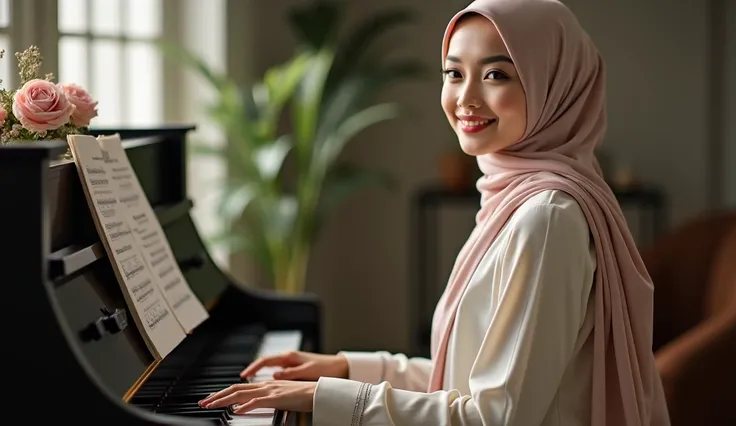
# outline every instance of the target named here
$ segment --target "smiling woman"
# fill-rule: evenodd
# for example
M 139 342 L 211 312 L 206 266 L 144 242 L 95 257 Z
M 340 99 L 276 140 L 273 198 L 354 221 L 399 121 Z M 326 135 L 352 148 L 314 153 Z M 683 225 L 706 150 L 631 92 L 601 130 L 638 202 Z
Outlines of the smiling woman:
M 526 125 L 526 103 L 522 84 L 513 62 L 499 32 L 491 21 L 477 13 L 469 13 L 458 20 L 448 47 L 443 72 L 443 81 L 441 104 L 449 122 L 457 134 L 460 145 L 465 153 L 475 156 L 491 153 L 505 148 L 517 142 L 523 135 Z
M 459 254 L 445 290 L 437 304 L 432 324 L 431 359 L 410 359 L 401 354 L 344 352 L 337 355 L 292 353 L 257 361 L 242 373 L 249 376 L 265 365 L 286 368 L 276 381 L 238 385 L 208 397 L 201 404 L 213 407 L 237 403 L 244 410 L 261 407 L 314 411 L 313 425 L 381 425 L 668 426 L 669 417 L 652 351 L 652 284 L 615 197 L 603 178 L 593 150 L 603 141 L 606 125 L 604 63 L 599 52 L 571 12 L 558 0 L 477 0 L 450 20 L 442 45 L 443 79 L 441 105 L 465 152 L 475 157 L 484 176 L 477 181 L 482 200 L 474 229 Z

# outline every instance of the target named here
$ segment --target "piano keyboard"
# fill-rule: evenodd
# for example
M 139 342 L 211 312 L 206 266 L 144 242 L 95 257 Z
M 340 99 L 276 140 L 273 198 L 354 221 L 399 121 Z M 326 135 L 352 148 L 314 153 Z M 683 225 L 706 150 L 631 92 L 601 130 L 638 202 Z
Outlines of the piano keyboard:
M 283 413 L 272 409 L 254 410 L 244 415 L 234 415 L 232 408 L 222 409 L 205 409 L 198 406 L 198 402 L 210 394 L 242 381 L 239 376 L 240 372 L 257 357 L 279 353 L 290 350 L 300 350 L 302 335 L 297 331 L 266 331 L 253 325 L 239 328 L 217 339 L 188 339 L 162 362 L 130 401 L 132 405 L 157 413 L 203 419 L 214 425 L 254 426 L 280 424 Z M 272 380 L 273 369 L 262 369 L 252 381 Z

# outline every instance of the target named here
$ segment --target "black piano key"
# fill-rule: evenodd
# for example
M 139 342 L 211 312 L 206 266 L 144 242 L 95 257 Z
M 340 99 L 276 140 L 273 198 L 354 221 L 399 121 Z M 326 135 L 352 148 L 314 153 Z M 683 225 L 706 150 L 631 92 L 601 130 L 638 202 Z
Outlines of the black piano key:
M 228 383 L 228 382 L 232 383 L 232 380 L 229 380 L 217 377 L 194 377 L 185 379 L 178 382 L 178 385 L 182 386 L 191 385 L 202 385 L 211 384 L 220 385 L 224 383 Z
M 205 411 L 179 412 L 174 411 L 161 414 L 163 414 L 186 417 L 199 418 L 219 419 L 222 423 L 219 423 L 226 425 L 228 420 L 224 412 L 219 412 L 207 410 L 203 410 Z
M 132 404 L 151 411 L 171 415 L 195 417 L 214 421 L 213 424 L 227 424 L 227 420 L 232 418 L 233 411 L 231 407 L 219 409 L 207 409 L 197 405 L 202 399 L 233 384 L 244 382 L 239 376 L 241 371 L 254 359 L 265 331 L 263 327 L 236 327 L 228 333 L 215 334 L 211 333 L 203 337 L 190 336 L 160 364 L 131 400 Z

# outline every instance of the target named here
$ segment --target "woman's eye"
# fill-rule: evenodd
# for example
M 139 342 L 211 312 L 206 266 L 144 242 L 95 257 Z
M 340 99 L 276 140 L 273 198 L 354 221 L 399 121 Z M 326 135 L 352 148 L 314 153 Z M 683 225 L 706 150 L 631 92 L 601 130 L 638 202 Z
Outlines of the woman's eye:
M 451 70 L 444 70 L 443 73 L 445 75 L 448 77 L 453 79 L 460 78 L 462 77 L 458 71 L 450 69 Z
M 505 74 L 499 71 L 490 71 L 486 76 L 486 78 L 490 78 L 492 80 L 504 80 L 508 78 Z

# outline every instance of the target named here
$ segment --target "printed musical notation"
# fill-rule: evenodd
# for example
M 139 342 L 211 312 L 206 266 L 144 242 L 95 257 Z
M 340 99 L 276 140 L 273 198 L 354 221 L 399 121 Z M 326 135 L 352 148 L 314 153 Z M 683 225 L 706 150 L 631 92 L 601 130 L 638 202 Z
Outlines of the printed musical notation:
M 144 260 L 151 271 L 154 280 L 158 285 L 168 305 L 186 333 L 190 332 L 208 318 L 208 312 L 186 281 L 174 256 L 165 234 L 131 166 L 118 135 L 99 138 L 100 145 L 109 157 L 116 160 L 110 171 L 110 176 L 117 198 L 126 211 L 129 225 L 140 249 Z
M 158 301 L 157 301 L 148 309 L 146 311 L 145 317 L 148 327 L 154 327 L 161 321 L 168 317 L 170 311 L 165 307 Z
M 137 226 L 132 219 L 127 205 L 134 202 L 131 197 L 121 197 L 115 171 L 122 163 L 127 164 L 127 157 L 122 161 L 103 149 L 95 137 L 83 135 L 73 135 L 68 137 L 69 143 L 98 232 L 112 264 L 130 311 L 134 313 L 133 318 L 151 353 L 158 359 L 165 358 L 185 337 L 185 333 L 175 315 L 171 315 L 174 309 L 167 300 L 161 287 L 156 272 L 149 267 L 144 252 L 137 237 Z

